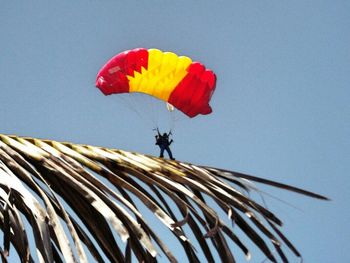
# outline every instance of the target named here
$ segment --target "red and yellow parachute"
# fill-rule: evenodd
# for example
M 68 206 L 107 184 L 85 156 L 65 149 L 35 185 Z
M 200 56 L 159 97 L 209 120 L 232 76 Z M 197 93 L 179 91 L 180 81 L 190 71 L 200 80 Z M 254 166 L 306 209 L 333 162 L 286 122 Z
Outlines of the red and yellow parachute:
M 199 114 L 208 114 L 212 112 L 209 102 L 215 89 L 216 77 L 212 70 L 206 69 L 204 65 L 198 62 L 193 62 L 189 57 L 183 56 L 178 56 L 171 52 L 163 52 L 157 49 L 152 49 L 136 48 L 136 49 L 125 51 L 117 55 L 107 62 L 98 73 L 96 81 L 96 86 L 106 95 L 133 92 L 138 92 L 147 94 L 169 103 L 187 115 L 192 118 Z

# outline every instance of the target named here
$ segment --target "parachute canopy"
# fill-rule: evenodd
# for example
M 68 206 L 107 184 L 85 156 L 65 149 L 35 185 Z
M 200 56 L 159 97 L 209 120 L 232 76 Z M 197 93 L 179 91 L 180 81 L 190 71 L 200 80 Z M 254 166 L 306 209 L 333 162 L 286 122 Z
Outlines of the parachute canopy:
M 212 112 L 209 102 L 215 89 L 216 77 L 212 70 L 206 69 L 204 65 L 198 62 L 193 62 L 189 57 L 183 56 L 178 56 L 171 52 L 163 52 L 157 49 L 152 49 L 136 48 L 136 49 L 125 51 L 115 56 L 102 67 L 97 76 L 96 85 L 105 95 L 137 92 L 144 93 L 164 101 L 173 106 L 187 115 L 192 118 L 200 114 L 208 114 Z

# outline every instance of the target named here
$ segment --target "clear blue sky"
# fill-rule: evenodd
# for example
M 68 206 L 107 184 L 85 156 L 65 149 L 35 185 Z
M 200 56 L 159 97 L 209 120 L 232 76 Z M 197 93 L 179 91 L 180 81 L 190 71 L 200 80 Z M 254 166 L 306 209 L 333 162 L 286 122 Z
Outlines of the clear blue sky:
M 214 111 L 211 115 L 177 123 L 175 133 L 173 151 L 177 159 L 239 171 L 305 188 L 329 196 L 333 202 L 322 202 L 279 191 L 268 190 L 299 209 L 266 198 L 269 207 L 285 221 L 284 231 L 302 253 L 306 262 L 350 262 L 350 128 L 350 1 L 344 1 L 107 1 L 72 1 L 62 0 L 55 3 L 46 1 L 2 1 L 0 12 L 0 70 L 1 84 L 0 109 L 1 133 L 93 144 L 157 155 L 159 150 L 154 146 L 152 127 L 148 125 L 117 99 L 103 96 L 94 86 L 96 74 L 107 59 L 121 51 L 137 47 L 156 48 L 189 56 L 204 63 L 216 72 L 218 78 L 217 89 L 211 103 Z M 254 250 L 252 262 L 259 262 L 265 258 Z

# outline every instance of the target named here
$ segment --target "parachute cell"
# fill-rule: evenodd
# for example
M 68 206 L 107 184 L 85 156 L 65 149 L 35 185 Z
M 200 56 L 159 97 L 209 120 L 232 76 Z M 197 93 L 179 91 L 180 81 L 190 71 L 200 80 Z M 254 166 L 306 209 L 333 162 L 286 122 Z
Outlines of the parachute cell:
M 125 51 L 117 55 L 107 62 L 98 73 L 96 81 L 96 86 L 106 95 L 122 93 L 135 92 L 144 93 L 164 101 L 170 104 L 190 117 L 194 117 L 200 114 L 208 114 L 212 112 L 209 102 L 215 89 L 216 77 L 212 70 L 206 69 L 204 65 L 198 62 L 193 62 L 189 57 L 183 56 L 178 56 L 174 53 L 170 52 L 163 52 L 157 49 L 148 49 L 139 48 L 131 50 Z

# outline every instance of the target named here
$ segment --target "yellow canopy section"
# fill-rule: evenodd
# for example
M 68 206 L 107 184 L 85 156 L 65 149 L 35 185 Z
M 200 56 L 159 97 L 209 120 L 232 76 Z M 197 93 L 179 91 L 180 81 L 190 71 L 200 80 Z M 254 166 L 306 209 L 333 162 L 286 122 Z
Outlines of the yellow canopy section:
M 170 95 L 179 82 L 186 76 L 188 67 L 192 62 L 191 58 L 184 56 L 178 56 L 174 53 L 170 52 L 163 52 L 157 49 L 148 49 L 148 69 L 142 68 L 141 73 L 135 71 L 134 76 L 127 76 L 129 80 L 129 92 L 138 92 L 145 93 L 158 98 L 167 102 Z

